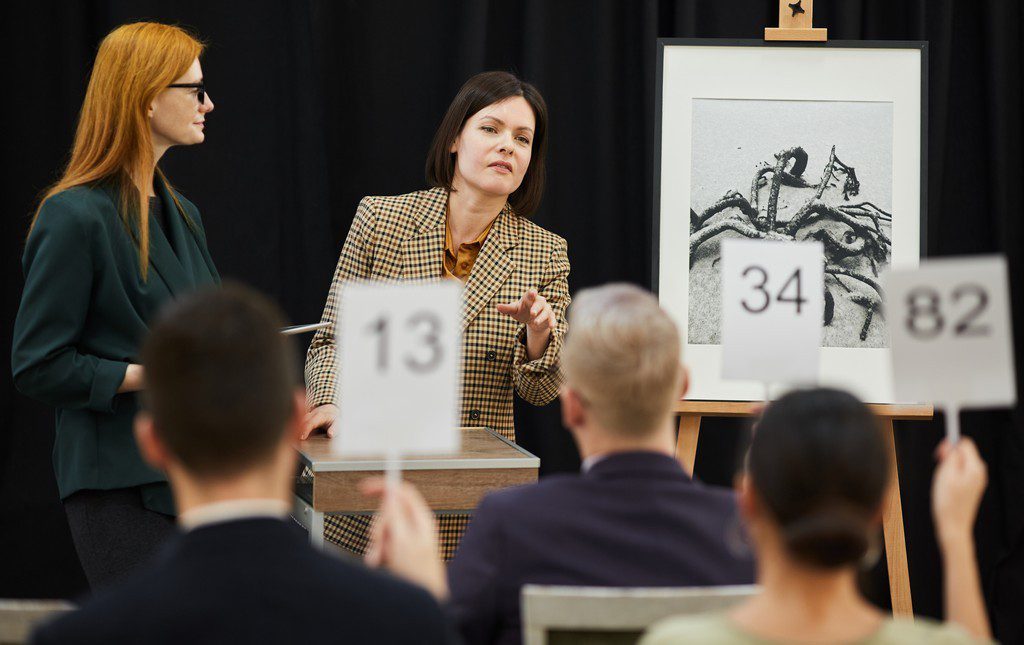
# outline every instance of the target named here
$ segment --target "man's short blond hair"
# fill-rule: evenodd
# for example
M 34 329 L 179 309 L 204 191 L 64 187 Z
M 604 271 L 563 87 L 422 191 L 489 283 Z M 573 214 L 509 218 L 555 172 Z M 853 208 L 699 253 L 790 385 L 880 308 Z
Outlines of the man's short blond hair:
M 650 292 L 629 284 L 610 284 L 580 291 L 569 310 L 569 332 L 561 352 L 561 363 L 567 386 L 582 396 L 600 426 L 618 434 L 638 436 L 652 432 L 669 416 L 672 402 L 679 397 L 683 378 L 680 335 L 676 325 Z

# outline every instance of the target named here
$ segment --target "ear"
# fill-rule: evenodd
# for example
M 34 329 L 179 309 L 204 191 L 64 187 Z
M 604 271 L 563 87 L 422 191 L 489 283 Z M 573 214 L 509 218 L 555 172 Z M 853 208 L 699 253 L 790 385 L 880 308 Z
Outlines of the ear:
M 880 506 L 871 517 L 869 526 L 874 529 L 877 529 L 882 524 L 883 518 L 883 508 L 884 507 Z
M 560 407 L 561 421 L 564 428 L 569 428 L 569 407 L 571 404 L 569 397 L 568 388 L 564 384 L 560 386 L 558 394 L 560 403 Z
M 451 145 L 449 152 L 455 154 L 459 146 L 461 137 L 461 133 L 456 136 Z
M 563 385 L 560 389 L 559 394 L 561 405 L 561 412 L 563 425 L 567 428 L 575 429 L 586 424 L 587 420 L 587 412 L 585 404 L 579 394 L 568 385 Z
M 171 460 L 169 452 L 159 436 L 152 418 L 147 412 L 139 412 L 136 416 L 134 422 L 134 433 L 136 442 L 142 456 L 149 465 L 165 473 L 168 465 Z
M 759 514 L 759 506 L 755 491 L 754 491 L 749 474 L 745 473 L 741 473 L 736 476 L 735 481 L 735 489 L 737 497 L 737 503 L 741 517 L 747 520 L 757 517 Z
M 690 373 L 685 364 L 681 364 L 681 380 L 679 396 L 680 399 L 685 398 L 690 386 Z
M 307 400 L 304 388 L 296 387 L 293 393 L 292 409 L 287 422 L 286 436 L 289 444 L 293 445 L 297 445 L 300 441 L 301 436 L 307 411 Z

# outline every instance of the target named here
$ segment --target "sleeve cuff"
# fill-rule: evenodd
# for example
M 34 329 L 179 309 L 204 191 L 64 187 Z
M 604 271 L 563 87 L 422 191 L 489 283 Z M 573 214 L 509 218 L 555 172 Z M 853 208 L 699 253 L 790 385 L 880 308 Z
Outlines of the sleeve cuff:
M 311 410 L 317 407 L 328 404 L 336 404 L 334 395 L 330 392 L 316 393 L 317 392 L 312 393 L 307 391 L 307 407 Z
M 105 359 L 99 359 L 94 376 L 90 392 L 88 408 L 103 412 L 112 412 L 114 407 L 114 399 L 123 380 L 128 366 L 128 362 L 113 361 Z
M 556 330 L 552 331 L 548 344 L 543 354 L 536 359 L 530 361 L 527 354 L 526 333 L 526 326 L 521 324 L 516 334 L 516 338 L 514 346 L 514 366 L 531 374 L 541 374 L 551 372 L 556 366 L 560 342 L 556 342 Z

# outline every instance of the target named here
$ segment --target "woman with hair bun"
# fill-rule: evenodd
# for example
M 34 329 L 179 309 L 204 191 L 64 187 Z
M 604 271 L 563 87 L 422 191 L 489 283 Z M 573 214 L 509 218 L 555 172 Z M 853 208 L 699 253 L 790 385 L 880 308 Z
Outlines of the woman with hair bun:
M 132 436 L 138 393 L 144 386 L 144 370 L 137 353 L 154 315 L 171 297 L 219 281 L 197 208 L 173 189 L 156 164 L 171 146 L 203 143 L 205 117 L 215 106 L 205 90 L 199 58 L 205 46 L 179 27 L 142 21 L 117 27 L 100 44 L 86 92 L 69 161 L 60 179 L 45 192 L 30 226 L 23 258 L 25 285 L 15 324 L 12 353 L 13 382 L 22 393 L 56 408 L 56 435 L 53 456 L 56 479 L 80 562 L 92 588 L 107 586 L 145 560 L 174 529 L 174 507 L 164 475 L 145 465 Z
M 757 559 L 760 594 L 727 613 L 669 619 L 651 628 L 641 645 L 662 645 L 684 642 L 745 645 L 772 643 L 860 643 L 866 645 L 897 643 L 968 643 L 991 640 L 973 547 L 973 524 L 986 482 L 986 469 L 970 439 L 965 438 L 955 447 L 943 441 L 938 450 L 939 463 L 932 487 L 933 513 L 945 570 L 946 625 L 927 620 L 901 621 L 886 616 L 861 596 L 856 583 L 858 566 L 876 551 L 884 494 L 890 483 L 890 460 L 876 421 L 869 409 L 850 394 L 834 390 L 818 389 L 790 393 L 769 406 L 757 425 L 747 458 L 747 469 L 738 482 L 739 503 Z

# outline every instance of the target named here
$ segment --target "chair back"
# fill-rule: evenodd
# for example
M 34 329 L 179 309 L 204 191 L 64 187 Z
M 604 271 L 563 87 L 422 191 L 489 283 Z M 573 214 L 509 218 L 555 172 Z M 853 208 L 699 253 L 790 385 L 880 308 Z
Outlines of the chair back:
M 524 585 L 521 597 L 524 645 L 634 645 L 651 624 L 670 616 L 721 611 L 755 595 L 760 588 L 755 585 L 679 588 L 622 588 Z
M 64 601 L 40 600 L 14 600 L 0 599 L 0 645 L 20 645 L 27 642 L 32 629 L 38 624 L 61 613 L 74 609 L 74 605 Z

